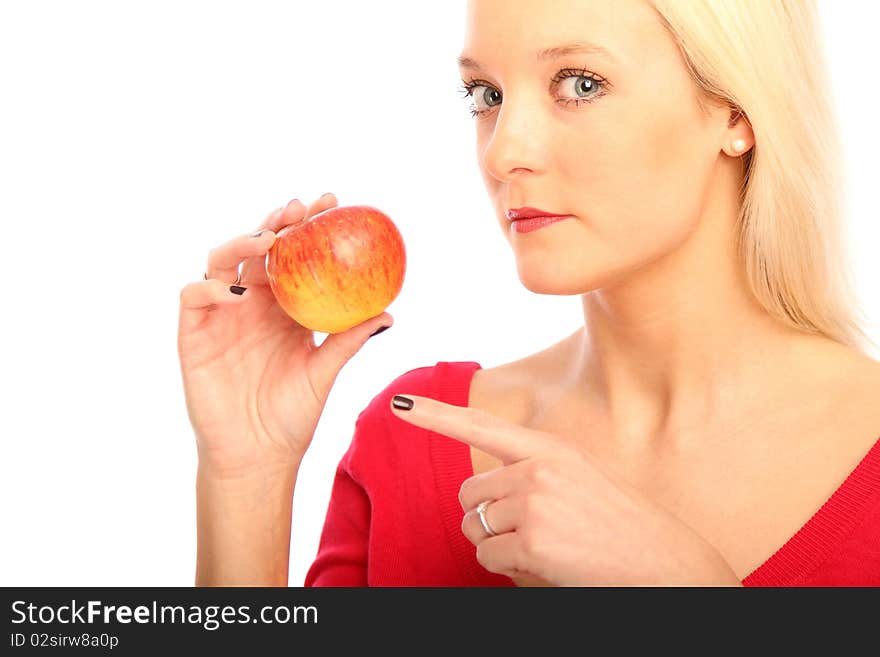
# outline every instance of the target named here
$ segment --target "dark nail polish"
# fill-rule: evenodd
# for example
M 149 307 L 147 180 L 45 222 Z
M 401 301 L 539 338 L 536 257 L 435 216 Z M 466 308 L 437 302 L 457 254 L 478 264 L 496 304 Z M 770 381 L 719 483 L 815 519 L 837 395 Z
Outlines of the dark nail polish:
M 381 327 L 371 334 L 370 334 L 369 338 L 377 335 L 391 327 L 389 326 L 381 326 Z
M 252 238 L 257 238 L 261 236 L 265 231 L 263 229 L 252 234 L 251 235 Z
M 233 285 L 229 288 L 232 293 L 239 295 L 241 295 L 244 293 L 247 288 L 241 286 Z
M 392 404 L 396 409 L 407 411 L 413 408 L 414 402 L 413 400 L 407 397 L 400 395 L 395 395 L 392 400 Z

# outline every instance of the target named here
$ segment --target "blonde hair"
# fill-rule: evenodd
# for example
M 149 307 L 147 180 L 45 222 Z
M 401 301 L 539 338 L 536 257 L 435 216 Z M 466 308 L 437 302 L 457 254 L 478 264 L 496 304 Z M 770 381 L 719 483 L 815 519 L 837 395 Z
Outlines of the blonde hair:
M 854 291 L 844 228 L 845 162 L 832 106 L 817 10 L 813 0 L 652 0 L 652 4 L 664 27 L 675 40 L 698 90 L 701 107 L 707 102 L 725 105 L 744 116 L 755 134 L 755 145 L 742 159 L 745 167 L 738 224 L 738 247 L 753 294 L 769 313 L 790 326 L 827 337 L 866 353 L 869 345 L 877 346 L 862 328 L 865 318 Z

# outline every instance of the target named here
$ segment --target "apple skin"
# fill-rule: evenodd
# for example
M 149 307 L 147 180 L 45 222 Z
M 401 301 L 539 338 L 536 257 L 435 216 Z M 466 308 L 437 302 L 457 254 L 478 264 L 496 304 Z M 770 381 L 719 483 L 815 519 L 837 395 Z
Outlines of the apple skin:
M 355 205 L 329 208 L 301 223 L 288 226 L 279 231 L 266 259 L 266 271 L 271 290 L 282 309 L 299 324 L 310 330 L 331 334 L 339 333 L 382 313 L 397 296 L 402 288 L 406 266 L 405 246 L 400 232 L 388 216 L 373 206 Z

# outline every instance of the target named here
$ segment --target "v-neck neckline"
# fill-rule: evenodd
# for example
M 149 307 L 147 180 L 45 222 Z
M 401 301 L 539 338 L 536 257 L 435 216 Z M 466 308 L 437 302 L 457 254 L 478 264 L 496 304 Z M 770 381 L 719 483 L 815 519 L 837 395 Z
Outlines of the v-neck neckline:
M 880 486 L 880 436 L 876 442 L 828 499 L 791 537 L 742 581 L 744 586 L 795 586 L 811 574 L 832 554 L 860 520 L 865 505 Z M 476 547 L 460 532 L 464 511 L 458 501 L 458 493 L 463 481 L 475 475 L 469 445 L 431 431 L 430 448 L 440 509 L 454 555 L 464 575 L 474 586 L 517 586 L 511 578 L 488 571 L 476 560 Z M 441 362 L 435 366 L 433 393 L 441 400 L 460 406 L 468 406 L 471 381 L 476 371 L 482 368 L 477 361 Z

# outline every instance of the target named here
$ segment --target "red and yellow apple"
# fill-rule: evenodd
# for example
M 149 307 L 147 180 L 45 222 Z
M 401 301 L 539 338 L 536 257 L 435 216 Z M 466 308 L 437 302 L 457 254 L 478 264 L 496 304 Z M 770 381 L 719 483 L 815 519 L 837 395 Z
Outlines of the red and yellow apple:
M 276 240 L 267 254 L 266 271 L 271 290 L 282 309 L 299 324 L 310 330 L 327 333 L 339 333 L 382 313 L 400 292 L 405 275 L 406 259 L 403 239 L 397 227 L 386 214 L 372 206 L 357 205 L 330 208 L 300 223 L 287 226 L 278 232 Z

